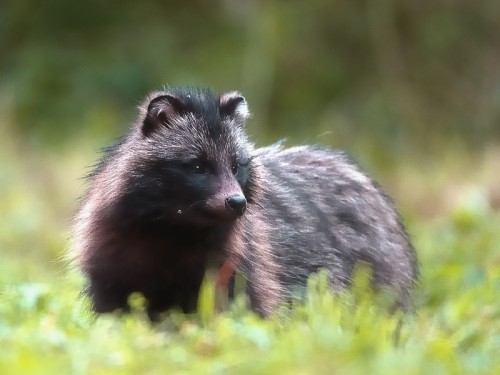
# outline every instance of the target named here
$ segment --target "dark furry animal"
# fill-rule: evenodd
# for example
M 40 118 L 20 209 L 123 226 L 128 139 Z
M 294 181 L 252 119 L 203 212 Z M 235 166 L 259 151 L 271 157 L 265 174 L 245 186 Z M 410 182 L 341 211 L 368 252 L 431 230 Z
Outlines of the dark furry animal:
M 75 259 L 89 281 L 87 291 L 96 312 L 108 312 L 119 308 L 127 310 L 127 297 L 134 291 L 142 292 L 148 301 L 148 312 L 153 319 L 161 311 L 179 305 L 185 312 L 195 309 L 200 284 L 207 267 L 218 267 L 229 259 L 245 275 L 252 308 L 263 316 L 271 314 L 281 302 L 287 301 L 295 290 L 304 286 L 309 275 L 321 269 L 327 269 L 333 289 L 341 289 L 349 285 L 353 268 L 359 260 L 372 265 L 374 285 L 395 290 L 400 307 L 407 309 L 411 304 L 410 293 L 417 278 L 416 256 L 392 203 L 376 184 L 358 169 L 342 152 L 310 146 L 283 149 L 278 145 L 257 149 L 249 142 L 244 129 L 248 111 L 246 101 L 239 93 L 233 92 L 217 95 L 209 90 L 189 89 L 169 89 L 150 95 L 141 108 L 140 116 L 130 133 L 107 153 L 90 178 L 90 186 L 74 222 Z

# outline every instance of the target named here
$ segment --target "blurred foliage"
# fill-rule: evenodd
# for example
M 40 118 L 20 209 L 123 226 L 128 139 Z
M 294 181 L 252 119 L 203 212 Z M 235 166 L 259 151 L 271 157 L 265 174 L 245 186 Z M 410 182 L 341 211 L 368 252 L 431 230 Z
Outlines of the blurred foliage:
M 107 315 L 94 319 L 88 316 L 86 300 L 75 300 L 81 281 L 72 277 L 52 283 L 22 283 L 4 288 L 0 301 L 0 370 L 4 374 L 36 374 L 59 373 L 86 374 L 201 374 L 226 373 L 249 374 L 331 374 L 413 374 L 494 374 L 500 372 L 500 359 L 497 354 L 500 337 L 500 307 L 498 303 L 498 291 L 500 287 L 499 215 L 488 212 L 477 213 L 473 210 L 460 212 L 450 219 L 417 227 L 417 246 L 426 265 L 418 295 L 419 313 L 413 316 L 388 315 L 384 309 L 377 307 L 367 288 L 368 278 L 361 272 L 353 292 L 335 297 L 326 291 L 326 278 L 320 276 L 312 279 L 309 285 L 307 302 L 273 319 L 262 320 L 247 311 L 243 300 L 239 299 L 225 313 L 186 316 L 173 311 L 160 324 L 152 325 L 148 322 L 143 299 L 134 298 L 132 315 Z M 210 285 L 205 285 L 201 305 L 214 306 Z M 468 224 L 462 222 L 462 215 L 469 215 Z
M 413 1 L 409 0 L 261 1 L 241 0 L 177 2 L 152 0 L 112 2 L 100 0 L 83 1 L 0 1 L 0 330 L 0 374 L 95 373 L 117 374 L 194 373 L 336 373 L 349 374 L 440 373 L 500 373 L 500 312 L 498 302 L 500 291 L 500 144 L 500 1 Z M 420 257 L 422 281 L 417 294 L 418 315 L 404 318 L 397 336 L 398 321 L 374 306 L 362 290 L 350 296 L 330 296 L 319 279 L 311 283 L 308 301 L 280 319 L 262 321 L 247 311 L 241 299 L 223 314 L 214 314 L 214 291 L 206 286 L 201 296 L 199 316 L 184 316 L 174 311 L 157 327 L 146 322 L 141 296 L 132 297 L 133 315 L 90 318 L 85 300 L 77 298 L 83 281 L 63 261 L 68 246 L 70 219 L 85 184 L 81 178 L 99 155 L 94 151 L 125 132 L 136 116 L 136 107 L 148 92 L 169 85 L 191 84 L 244 92 L 254 115 L 248 130 L 261 145 L 286 137 L 290 143 L 314 142 L 347 149 L 396 197 Z
M 40 1 L 2 1 L 0 13 L 1 96 L 8 101 L 8 124 L 25 136 L 60 142 L 83 131 L 87 138 L 121 133 L 135 116 L 135 107 L 148 91 L 168 85 L 208 85 L 220 90 L 239 89 L 247 96 L 256 118 L 250 127 L 259 139 L 291 138 L 302 141 L 313 141 L 356 149 L 352 144 L 360 138 L 367 138 L 378 153 L 390 152 L 390 156 L 412 150 L 440 148 L 449 140 L 457 138 L 475 148 L 500 135 L 500 27 L 499 2 L 382 0 L 290 1 L 197 1 L 182 2 L 145 0 L 140 2 L 124 1 L 117 4 L 100 0 L 72 3 L 60 0 Z

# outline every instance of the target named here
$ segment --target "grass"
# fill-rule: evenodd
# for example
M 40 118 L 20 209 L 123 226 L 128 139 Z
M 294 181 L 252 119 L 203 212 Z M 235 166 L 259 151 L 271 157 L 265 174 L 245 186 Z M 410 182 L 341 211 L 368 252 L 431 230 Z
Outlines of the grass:
M 56 155 L 38 150 L 27 151 L 14 141 L 3 143 L 0 159 L 0 176 L 2 224 L 0 230 L 0 374 L 7 374 L 237 374 L 468 374 L 500 374 L 500 231 L 500 214 L 491 208 L 486 191 L 495 191 L 486 179 L 477 181 L 477 190 L 466 184 L 456 199 L 431 219 L 408 215 L 409 227 L 420 258 L 422 278 L 416 297 L 418 313 L 411 316 L 389 316 L 375 304 L 360 282 L 353 292 L 344 296 L 334 296 L 328 293 L 321 276 L 311 280 L 307 301 L 279 318 L 261 320 L 246 309 L 244 298 L 239 298 L 225 313 L 213 314 L 210 284 L 205 284 L 200 303 L 200 314 L 188 316 L 173 311 L 161 323 L 153 325 L 148 322 L 141 297 L 135 295 L 131 301 L 134 307 L 130 315 L 107 315 L 95 319 L 89 314 L 87 301 L 78 297 L 83 279 L 59 260 L 67 247 L 69 218 L 80 184 L 81 166 L 92 160 L 91 154 L 69 146 Z M 423 175 L 413 177 L 419 197 L 411 196 L 411 189 L 403 184 L 396 188 L 398 196 L 424 205 L 425 181 L 435 193 L 440 187 Z M 490 170 L 500 160 L 496 158 L 477 166 L 477 170 Z M 417 207 L 405 206 L 403 212 L 420 212 Z M 398 174 L 407 177 L 409 169 L 402 166 Z M 457 158 L 455 165 L 468 166 Z

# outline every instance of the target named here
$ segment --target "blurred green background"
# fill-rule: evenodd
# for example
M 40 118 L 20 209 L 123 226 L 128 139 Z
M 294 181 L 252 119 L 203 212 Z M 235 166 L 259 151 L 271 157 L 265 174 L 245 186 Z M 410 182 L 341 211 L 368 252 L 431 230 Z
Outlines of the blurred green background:
M 345 149 L 394 196 L 412 230 L 412 223 L 434 220 L 469 205 L 474 210 L 497 210 L 500 204 L 500 2 L 383 0 L 291 1 L 102 1 L 2 1 L 0 7 L 0 252 L 2 267 L 0 282 L 44 280 L 63 273 L 58 259 L 67 249 L 71 219 L 85 186 L 81 178 L 98 159 L 97 150 L 128 130 L 137 113 L 136 108 L 148 92 L 169 85 L 208 85 L 219 91 L 239 89 L 246 97 L 254 115 L 247 130 L 260 146 L 287 137 L 288 144 L 315 143 Z
M 128 1 L 0 0 L 0 348 L 0 374 L 129 374 L 196 373 L 276 374 L 281 373 L 393 374 L 403 372 L 410 374 L 500 374 L 498 347 L 500 340 L 500 85 L 500 1 L 442 0 L 320 0 Z M 86 186 L 83 177 L 99 159 L 99 150 L 127 132 L 145 95 L 166 85 L 207 85 L 218 91 L 239 90 L 246 96 L 254 116 L 248 124 L 249 135 L 261 146 L 286 137 L 288 145 L 314 143 L 344 149 L 395 198 L 420 258 L 422 275 L 416 298 L 418 314 L 408 318 L 398 343 L 393 343 L 395 320 L 379 313 L 368 303 L 355 310 L 323 293 L 312 293 L 305 310 L 299 308 L 288 322 L 256 319 L 235 303 L 227 314 L 201 319 L 173 314 L 159 327 L 151 327 L 140 311 L 122 319 L 112 316 L 90 320 L 85 300 L 77 297 L 84 281 L 69 269 L 64 257 L 70 245 L 71 220 Z

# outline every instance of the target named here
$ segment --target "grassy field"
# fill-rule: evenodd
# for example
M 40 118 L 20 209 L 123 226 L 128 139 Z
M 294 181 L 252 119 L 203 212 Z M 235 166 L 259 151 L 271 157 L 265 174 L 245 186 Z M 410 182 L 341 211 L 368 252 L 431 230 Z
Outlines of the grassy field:
M 473 157 L 451 154 L 432 165 L 422 166 L 416 160 L 399 165 L 387 174 L 380 173 L 381 180 L 395 196 L 403 212 L 420 259 L 422 279 L 416 297 L 419 312 L 414 316 L 389 316 L 372 304 L 370 295 L 359 285 L 352 294 L 342 297 L 329 295 L 320 277 L 310 283 L 308 301 L 278 318 L 262 321 L 246 310 L 244 300 L 240 298 L 225 313 L 213 314 L 211 289 L 207 283 L 201 298 L 199 315 L 187 316 L 173 312 L 160 324 L 152 325 L 147 321 L 140 295 L 132 299 L 133 313 L 126 316 L 105 316 L 94 319 L 88 312 L 87 302 L 77 296 L 84 280 L 61 260 L 68 246 L 70 218 L 83 185 L 79 178 L 94 158 L 94 145 L 68 144 L 57 151 L 45 152 L 36 147 L 27 148 L 11 134 L 0 134 L 4 140 L 0 158 L 0 209 L 2 221 L 0 228 L 0 374 L 220 374 L 500 374 L 500 225 L 498 179 L 499 153 L 493 148 Z
M 89 0 L 75 4 L 62 0 L 42 1 L 0 1 L 0 374 L 363 374 L 500 374 L 500 68 L 500 1 L 227 1 L 170 2 L 157 0 L 110 2 Z M 82 177 L 96 158 L 95 151 L 123 132 L 137 114 L 136 107 L 150 90 L 185 84 L 209 86 L 220 91 L 239 89 L 247 97 L 253 115 L 248 132 L 262 144 L 286 137 L 292 145 L 301 141 L 345 148 L 394 197 L 404 217 L 421 262 L 421 282 L 415 296 L 418 311 L 411 317 L 389 316 L 373 304 L 361 281 L 351 295 L 329 296 L 321 279 L 311 282 L 308 301 L 275 319 L 261 320 L 248 312 L 241 297 L 224 313 L 214 314 L 210 283 L 205 286 L 198 315 L 188 316 L 173 312 L 160 324 L 152 325 L 146 320 L 141 296 L 132 297 L 133 314 L 91 317 L 87 301 L 78 297 L 84 280 L 63 260 L 69 246 L 71 219 L 84 188 Z

